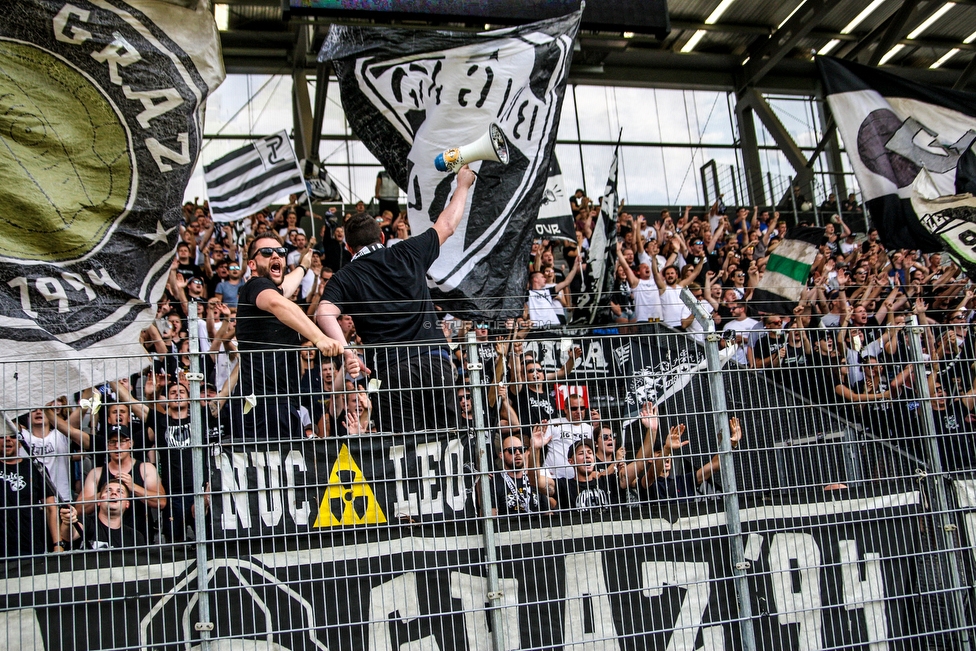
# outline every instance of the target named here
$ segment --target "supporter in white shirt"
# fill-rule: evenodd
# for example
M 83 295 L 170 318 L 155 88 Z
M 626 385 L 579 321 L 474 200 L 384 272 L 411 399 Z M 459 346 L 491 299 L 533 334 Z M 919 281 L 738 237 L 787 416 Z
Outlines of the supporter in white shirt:
M 553 285 L 547 285 L 545 275 L 540 271 L 530 273 L 528 296 L 525 311 L 533 327 L 542 327 L 555 326 L 561 324 L 560 315 L 565 319 L 563 306 L 557 302 L 557 296 L 565 288 L 569 286 L 578 271 L 580 262 L 578 255 L 575 263 L 563 282 Z
M 574 471 L 567 458 L 570 447 L 576 442 L 582 440 L 591 440 L 593 433 L 592 425 L 584 421 L 587 415 L 587 408 L 584 403 L 583 397 L 579 395 L 569 395 L 564 405 L 564 411 L 565 417 L 556 418 L 550 422 L 545 436 L 548 440 L 546 456 L 543 465 L 548 476 L 557 479 L 574 477 Z
M 723 333 L 732 331 L 734 335 L 735 342 L 738 346 L 733 359 L 744 366 L 748 366 L 748 360 L 747 351 L 751 341 L 752 331 L 759 325 L 759 321 L 748 316 L 745 303 L 740 301 L 731 305 L 733 320 L 726 324 L 723 329 Z

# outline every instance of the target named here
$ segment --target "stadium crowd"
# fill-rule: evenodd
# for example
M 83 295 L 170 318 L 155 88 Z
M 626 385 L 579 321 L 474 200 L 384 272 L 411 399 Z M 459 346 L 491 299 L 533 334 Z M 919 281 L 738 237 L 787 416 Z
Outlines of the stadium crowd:
M 942 461 L 949 471 L 971 469 L 976 422 L 972 331 L 975 292 L 959 267 L 938 253 L 885 249 L 875 229 L 856 234 L 838 214 L 829 217 L 808 284 L 791 314 L 762 313 L 751 301 L 770 256 L 788 235 L 787 223 L 778 212 L 746 207 L 727 212 L 718 202 L 704 210 L 632 215 L 621 205 L 609 253 L 615 260 L 612 290 L 595 309 L 601 332 L 640 336 L 650 321 L 703 339 L 703 329 L 680 297 L 686 287 L 712 319 L 736 365 L 757 370 L 816 405 L 829 406 L 876 438 L 892 440 L 907 453 L 921 456 L 919 383 L 929 383 Z M 249 397 L 236 392 L 243 367 L 237 336 L 238 294 L 249 278 L 247 251 L 252 238 L 274 236 L 281 242 L 288 272 L 301 266 L 306 275 L 289 298 L 312 320 L 332 275 L 353 259 L 344 241 L 344 225 L 370 212 L 362 201 L 344 215 L 332 208 L 314 222 L 293 196 L 291 203 L 233 224 L 213 224 L 204 205 L 186 204 L 179 243 L 155 320 L 142 334 L 142 344 L 154 361 L 145 372 L 59 398 L 20 417 L 19 432 L 4 432 L 3 557 L 8 558 L 73 549 L 130 546 L 192 539 L 194 495 L 200 491 L 191 472 L 188 315 L 195 312 L 204 381 L 202 390 L 203 438 L 211 454 L 235 439 Z M 598 388 L 578 392 L 572 373 L 583 351 L 568 345 L 554 367 L 528 352 L 527 341 L 540 336 L 560 339 L 563 325 L 579 319 L 591 259 L 589 248 L 601 209 L 579 189 L 571 199 L 577 241 L 535 241 L 524 263 L 528 269 L 524 314 L 507 320 L 463 321 L 443 312 L 438 316 L 456 373 L 456 404 L 442 406 L 463 433 L 483 421 L 492 433 L 494 513 L 504 514 L 607 508 L 617 504 L 693 499 L 707 492 L 719 467 L 718 459 L 678 455 L 690 443 L 683 423 L 664 428 L 654 403 L 644 402 L 633 415 L 600 413 Z M 308 340 L 281 372 L 293 374 L 299 438 L 322 439 L 373 435 L 384 394 L 365 375 L 349 373 L 343 356 L 324 356 Z M 928 374 L 923 380 L 914 373 L 904 328 L 911 314 L 924 326 L 923 348 Z M 388 203 L 377 219 L 387 247 L 412 237 L 405 211 L 395 216 Z M 347 344 L 369 366 L 368 352 L 357 338 L 355 312 L 337 317 Z M 468 383 L 470 362 L 480 362 L 488 389 L 479 415 Z M 733 448 L 749 438 L 735 416 L 729 418 Z M 473 331 L 480 359 L 468 360 L 464 338 Z M 847 216 L 861 212 L 852 195 L 842 206 Z M 318 233 L 307 233 L 301 224 L 322 223 Z

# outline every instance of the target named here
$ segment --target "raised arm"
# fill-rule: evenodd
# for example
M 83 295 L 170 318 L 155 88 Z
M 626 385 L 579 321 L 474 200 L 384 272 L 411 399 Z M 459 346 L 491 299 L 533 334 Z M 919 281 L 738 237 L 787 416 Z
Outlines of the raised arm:
M 457 172 L 457 187 L 448 205 L 440 214 L 433 226 L 438 235 L 441 246 L 453 235 L 463 216 L 468 193 L 475 180 L 474 172 L 466 165 Z

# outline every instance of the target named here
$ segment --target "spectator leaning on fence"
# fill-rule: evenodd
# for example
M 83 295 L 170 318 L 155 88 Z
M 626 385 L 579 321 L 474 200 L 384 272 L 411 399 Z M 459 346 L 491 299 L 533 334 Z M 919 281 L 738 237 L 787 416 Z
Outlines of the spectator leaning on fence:
M 147 543 L 145 536 L 127 524 L 124 517 L 131 504 L 128 489 L 121 481 L 113 480 L 108 482 L 98 494 L 95 514 L 82 519 L 74 505 L 60 508 L 60 532 L 62 539 L 67 541 L 70 548 L 88 549 L 93 550 L 112 548 L 144 548 Z
M 237 336 L 242 366 L 240 380 L 242 396 L 255 402 L 250 414 L 243 416 L 242 434 L 247 438 L 275 440 L 304 436 L 305 429 L 298 415 L 299 361 L 294 349 L 300 347 L 303 336 L 324 354 L 332 357 L 342 352 L 344 346 L 340 335 L 333 337 L 326 336 L 289 297 L 295 293 L 308 268 L 309 249 L 293 271 L 287 273 L 285 266 L 286 249 L 273 237 L 263 236 L 252 241 L 248 250 L 248 267 L 252 276 L 238 294 Z
M 166 505 L 166 493 L 154 464 L 136 461 L 131 454 L 132 440 L 129 427 L 117 424 L 109 426 L 105 436 L 108 453 L 106 462 L 92 469 L 86 476 L 77 507 L 83 515 L 92 514 L 96 509 L 96 501 L 103 490 L 110 482 L 122 483 L 134 503 L 126 512 L 126 523 L 150 540 L 161 511 Z
M 379 225 L 365 213 L 354 216 L 346 223 L 346 238 L 355 255 L 351 263 L 337 271 L 323 291 L 316 318 L 323 330 L 335 339 L 343 338 L 337 319 L 342 313 L 351 314 L 356 322 L 356 330 L 363 343 L 385 346 L 376 350 L 373 365 L 376 377 L 382 382 L 378 418 L 380 431 L 408 432 L 424 429 L 448 429 L 456 423 L 455 371 L 445 337 L 439 325 L 426 280 L 427 271 L 439 255 L 441 247 L 454 233 L 463 217 L 469 191 L 474 181 L 474 174 L 466 165 L 458 171 L 456 188 L 450 202 L 429 230 L 388 248 L 382 246 Z M 359 360 L 350 350 L 345 354 L 346 368 L 359 370 Z M 414 346 L 394 346 L 408 343 Z

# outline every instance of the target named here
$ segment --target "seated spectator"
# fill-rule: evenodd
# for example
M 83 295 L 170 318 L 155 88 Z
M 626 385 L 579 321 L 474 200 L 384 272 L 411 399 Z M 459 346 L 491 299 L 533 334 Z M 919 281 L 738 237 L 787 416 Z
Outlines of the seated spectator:
M 108 457 L 105 463 L 94 468 L 86 476 L 77 506 L 83 516 L 95 512 L 98 496 L 110 482 L 122 483 L 131 499 L 131 507 L 126 510 L 125 523 L 151 540 L 160 516 L 158 512 L 166 506 L 166 493 L 153 464 L 135 460 L 131 454 L 132 440 L 129 428 L 124 425 L 110 425 L 106 434 Z
M 19 441 L 14 432 L 4 427 L 0 437 L 3 447 L 0 463 L 0 533 L 0 560 L 39 556 L 52 551 L 62 551 L 61 536 L 56 507 L 56 497 L 46 489 L 44 478 L 27 458 L 21 454 Z
M 128 525 L 125 520 L 125 513 L 130 507 L 130 495 L 124 484 L 119 481 L 113 480 L 106 484 L 97 497 L 96 513 L 80 520 L 78 510 L 73 506 L 61 507 L 60 512 L 60 532 L 63 539 L 69 541 L 70 548 L 95 550 L 111 548 L 143 548 L 147 543 L 145 536 Z M 76 524 L 81 521 L 81 532 Z

